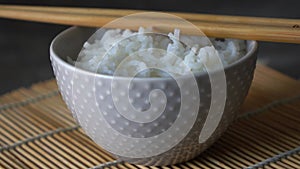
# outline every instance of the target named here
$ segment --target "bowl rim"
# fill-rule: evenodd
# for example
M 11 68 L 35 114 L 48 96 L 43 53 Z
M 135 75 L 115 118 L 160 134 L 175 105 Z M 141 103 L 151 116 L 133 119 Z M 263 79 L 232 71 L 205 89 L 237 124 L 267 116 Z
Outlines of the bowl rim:
M 133 77 L 119 76 L 103 74 L 88 71 L 74 66 L 69 63 L 60 57 L 54 50 L 54 46 L 57 42 L 59 39 L 63 38 L 64 35 L 67 34 L 74 29 L 78 29 L 82 27 L 75 26 L 66 29 L 55 36 L 50 45 L 50 58 L 55 59 L 58 63 L 64 67 L 73 71 L 76 71 L 76 73 L 79 73 L 92 76 L 99 77 L 99 78 L 112 79 L 114 78 L 126 80 L 132 79 Z M 249 43 L 253 44 L 249 51 L 243 56 L 239 59 L 230 64 L 223 67 L 224 72 L 229 69 L 238 65 L 244 62 L 248 59 L 252 57 L 255 57 L 255 53 L 258 49 L 258 45 L 257 41 L 253 40 L 246 40 L 248 44 Z M 150 80 L 152 81 L 173 79 L 173 77 L 134 77 L 134 81 L 135 80 Z M 198 77 L 203 76 L 209 74 L 206 72 L 193 72 L 194 77 Z M 223 69 L 218 69 L 210 72 L 210 74 L 214 74 L 219 72 Z M 183 78 L 187 77 L 187 75 L 184 75 L 180 76 L 175 77 L 177 78 Z

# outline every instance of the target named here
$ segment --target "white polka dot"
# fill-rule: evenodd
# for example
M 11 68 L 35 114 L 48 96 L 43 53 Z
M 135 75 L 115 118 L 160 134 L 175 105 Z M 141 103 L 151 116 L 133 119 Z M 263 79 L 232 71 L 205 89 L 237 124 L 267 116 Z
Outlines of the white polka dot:
M 136 119 L 136 117 L 133 113 L 130 117 L 132 118 L 130 119 L 134 119 L 132 120 Z
M 113 109 L 113 106 L 109 104 L 108 107 L 109 109 Z
M 99 98 L 102 100 L 104 100 L 104 96 L 103 95 L 99 95 Z
M 128 110 L 127 107 L 123 107 L 122 109 L 123 111 L 127 111 Z
M 144 102 L 145 104 L 149 104 L 149 100 L 147 98 Z
M 137 94 L 136 92 L 136 97 L 139 98 L 141 97 L 141 93 L 139 91 Z
M 121 96 L 125 96 L 126 93 L 123 91 L 121 91 L 120 94 Z
M 190 107 L 188 106 L 184 106 L 183 110 L 187 111 L 187 109 L 188 111 Z
M 142 112 L 143 110 L 143 108 L 141 107 L 139 107 L 135 109 L 139 112 Z
M 99 82 L 98 80 L 97 85 L 101 87 L 103 84 L 100 80 Z
M 218 89 L 219 91 L 220 87 L 219 85 L 215 85 L 214 87 L 217 91 Z
M 169 106 L 168 109 L 170 111 L 174 111 L 174 107 L 173 106 Z
M 113 100 L 114 102 L 118 102 L 119 100 L 119 98 L 118 97 L 114 97 Z

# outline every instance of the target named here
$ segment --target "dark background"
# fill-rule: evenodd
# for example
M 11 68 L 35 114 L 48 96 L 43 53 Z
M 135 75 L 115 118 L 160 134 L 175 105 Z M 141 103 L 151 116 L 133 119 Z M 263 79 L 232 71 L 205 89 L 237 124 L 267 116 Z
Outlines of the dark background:
M 28 86 L 33 83 L 52 78 L 53 74 L 50 65 L 48 50 L 51 40 L 61 31 L 67 28 L 67 26 L 12 20 L 4 19 L 0 19 L 0 49 L 1 53 L 0 72 L 1 81 L 0 82 L 0 94 L 4 93 L 22 86 Z M 28 1 L 24 2 L 24 0 L 6 1 L 0 0 L 0 4 L 44 5 L 59 6 L 90 7 L 113 8 L 136 9 L 143 9 L 163 11 L 176 11 L 234 15 L 274 17 L 300 19 L 300 1 L 279 1 L 269 0 L 233 1 L 207 0 L 203 1 L 199 0 L 198 1 L 184 0 L 179 1 L 163 0 L 157 1 L 153 0 L 149 1 L 135 0 L 128 1 L 122 0 L 118 1 L 114 0 L 104 1 L 103 0 L 61 1 L 56 0 Z M 296 44 L 270 43 L 263 42 L 259 42 L 259 61 L 292 77 L 298 79 L 300 78 L 300 45 Z

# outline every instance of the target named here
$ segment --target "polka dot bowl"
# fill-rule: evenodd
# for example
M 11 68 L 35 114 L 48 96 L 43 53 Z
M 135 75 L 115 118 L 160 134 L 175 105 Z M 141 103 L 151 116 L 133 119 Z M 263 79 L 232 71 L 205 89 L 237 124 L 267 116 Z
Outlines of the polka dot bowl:
M 118 158 L 135 164 L 152 165 L 169 165 L 190 160 L 198 155 L 216 141 L 237 116 L 238 110 L 246 96 L 251 84 L 256 63 L 257 45 L 256 41 L 247 41 L 247 54 L 239 60 L 224 68 L 224 73 L 226 80 L 225 87 L 216 85 L 212 87 L 210 77 L 207 73 L 201 73 L 191 77 L 183 77 L 178 79 L 170 78 L 136 78 L 116 77 L 98 74 L 79 69 L 66 62 L 67 57 L 76 58 L 84 43 L 97 29 L 89 28 L 72 27 L 58 35 L 53 41 L 50 48 L 50 58 L 60 92 L 67 106 L 76 120 L 91 139 Z M 209 115 L 212 103 L 212 89 L 225 96 L 224 106 L 220 108 L 219 114 Z M 211 132 L 204 141 L 199 138 L 201 133 L 207 134 Z M 214 123 L 213 130 L 206 126 L 207 121 Z

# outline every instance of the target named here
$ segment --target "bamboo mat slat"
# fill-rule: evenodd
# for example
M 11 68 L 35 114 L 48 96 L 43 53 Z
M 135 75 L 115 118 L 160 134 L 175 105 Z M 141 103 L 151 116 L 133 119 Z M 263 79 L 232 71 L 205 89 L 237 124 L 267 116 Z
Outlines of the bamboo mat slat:
M 79 126 L 74 121 L 61 98 L 57 89 L 55 80 L 50 80 L 36 84 L 29 88 L 21 88 L 1 96 L 0 97 L 0 168 L 8 169 L 29 168 L 51 168 L 55 169 L 68 168 L 78 168 L 83 169 L 87 168 L 138 169 L 168 169 L 225 168 L 300 168 L 300 82 L 292 79 L 269 68 L 258 64 L 255 74 L 254 80 L 247 98 L 240 111 L 240 115 L 236 121 L 231 125 L 226 133 L 210 148 L 195 159 L 185 163 L 172 166 L 157 167 L 151 166 L 139 166 L 122 162 L 117 160 L 107 152 L 97 145 L 87 137 Z

